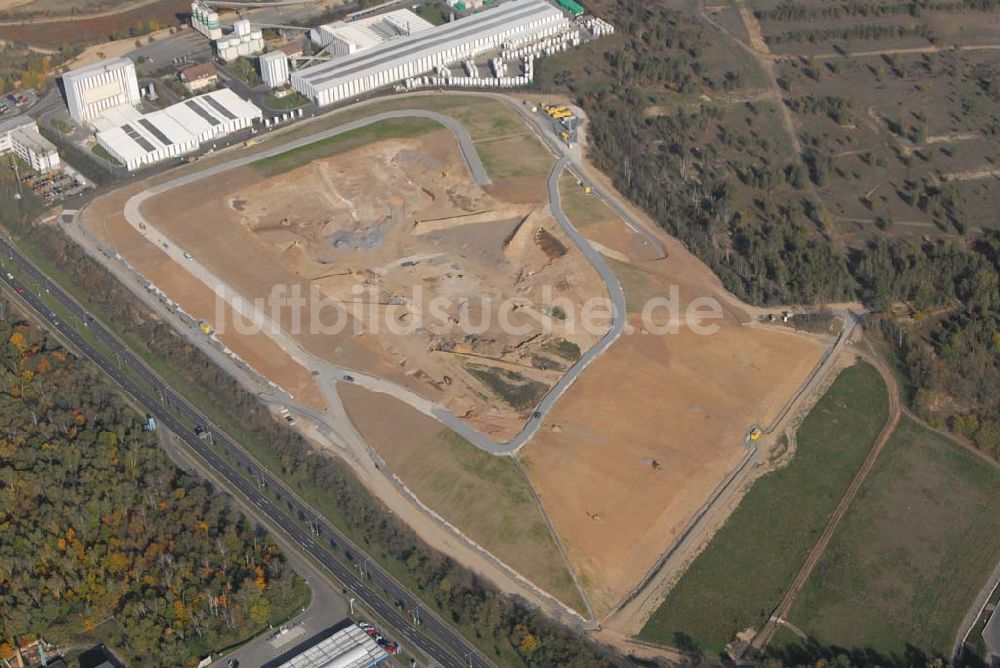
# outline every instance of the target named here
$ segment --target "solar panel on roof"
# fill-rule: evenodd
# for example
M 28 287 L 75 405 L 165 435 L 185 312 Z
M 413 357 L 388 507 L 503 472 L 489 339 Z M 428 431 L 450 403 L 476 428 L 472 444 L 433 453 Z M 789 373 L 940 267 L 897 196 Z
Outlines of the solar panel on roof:
M 205 101 L 217 111 L 227 118 L 228 120 L 232 120 L 237 117 L 224 106 L 210 95 L 200 98 Z
M 161 130 L 154 125 L 146 118 L 143 118 L 138 121 L 143 127 L 157 138 L 160 142 L 166 146 L 172 145 L 173 143 Z
M 128 123 L 120 127 L 128 136 L 147 152 L 152 152 L 156 149 L 148 140 L 143 137 L 133 128 Z
M 191 100 L 187 100 L 185 104 L 213 126 L 222 123 L 213 116 L 205 109 Z

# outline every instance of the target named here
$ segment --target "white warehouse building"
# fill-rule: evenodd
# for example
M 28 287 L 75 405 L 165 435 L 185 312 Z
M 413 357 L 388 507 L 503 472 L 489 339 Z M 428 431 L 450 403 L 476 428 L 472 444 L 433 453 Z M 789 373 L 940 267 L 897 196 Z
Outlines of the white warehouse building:
M 116 107 L 127 105 L 135 105 L 141 101 L 134 63 L 129 59 L 124 57 L 104 60 L 66 73 L 62 77 L 66 101 L 70 116 L 78 122 L 88 121 L 100 117 L 105 112 Z
M 48 140 L 39 134 L 35 120 L 25 115 L 21 115 L 0 121 L 0 154 L 13 152 L 30 165 L 32 169 L 38 172 L 47 172 L 57 170 L 60 165 L 60 159 L 56 147 Z
M 283 86 L 287 84 L 289 80 L 289 59 L 287 54 L 279 50 L 269 52 L 261 55 L 259 59 L 262 78 L 269 88 L 275 88 Z
M 347 55 L 373 47 L 387 41 L 427 30 L 433 29 L 434 25 L 408 9 L 398 9 L 384 13 L 360 18 L 350 22 L 338 21 L 313 28 L 309 34 L 311 41 L 323 47 L 327 47 L 327 51 L 335 56 Z
M 557 33 L 568 25 L 569 20 L 561 11 L 543 0 L 512 0 L 466 18 L 385 42 L 371 48 L 296 71 L 291 76 L 292 87 L 322 106 L 331 104 L 432 71 L 437 66 L 460 61 L 502 47 L 505 42 L 537 39 Z
M 131 171 L 164 160 L 193 152 L 201 145 L 217 138 L 252 126 L 254 121 L 262 119 L 262 112 L 257 106 L 241 98 L 232 91 L 224 88 L 185 100 L 164 109 L 143 115 L 134 110 L 129 114 L 121 113 L 120 124 L 97 132 L 97 143 Z

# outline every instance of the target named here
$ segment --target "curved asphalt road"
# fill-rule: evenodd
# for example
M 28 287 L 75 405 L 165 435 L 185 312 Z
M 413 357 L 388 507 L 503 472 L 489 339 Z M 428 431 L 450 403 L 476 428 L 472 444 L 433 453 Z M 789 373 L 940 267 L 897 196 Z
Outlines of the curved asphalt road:
M 480 448 L 493 454 L 508 455 L 516 453 L 540 428 L 544 419 L 558 400 L 579 376 L 586 366 L 609 347 L 624 330 L 626 319 L 626 302 L 623 289 L 616 276 L 600 254 L 576 229 L 565 215 L 561 207 L 559 184 L 560 178 L 569 161 L 568 156 L 561 156 L 549 174 L 547 183 L 551 213 L 565 232 L 598 273 L 604 282 L 610 298 L 611 316 L 609 329 L 600 340 L 588 349 L 549 390 L 538 405 L 530 420 L 514 438 L 505 443 L 497 443 L 443 408 L 433 407 L 432 413 L 438 420 Z
M 625 329 L 626 303 L 622 286 L 603 258 L 573 226 L 561 208 L 559 180 L 570 159 L 564 155 L 557 160 L 549 175 L 547 185 L 552 215 L 565 232 L 602 278 L 610 299 L 610 324 L 608 330 L 597 343 L 590 347 L 547 392 L 522 430 L 508 442 L 498 442 L 472 427 L 449 411 L 429 401 L 410 389 L 390 381 L 342 367 L 317 358 L 303 349 L 300 344 L 265 316 L 249 312 L 250 305 L 230 304 L 235 308 L 244 310 L 243 316 L 266 325 L 270 336 L 303 365 L 319 373 L 322 380 L 335 383 L 350 375 L 355 383 L 372 391 L 388 394 L 401 400 L 456 432 L 477 447 L 494 455 L 513 455 L 539 430 L 546 415 L 588 364 L 607 349 Z M 162 235 L 141 212 L 141 205 L 148 198 L 251 163 L 385 120 L 410 117 L 425 118 L 441 123 L 455 135 L 464 161 L 475 183 L 481 186 L 489 184 L 490 180 L 467 129 L 453 117 L 419 108 L 379 113 L 301 138 L 264 151 L 234 159 L 197 172 L 185 174 L 136 194 L 126 202 L 124 214 L 130 224 L 163 248 L 164 252 L 214 290 L 226 284 L 195 260 L 186 259 L 182 249 Z

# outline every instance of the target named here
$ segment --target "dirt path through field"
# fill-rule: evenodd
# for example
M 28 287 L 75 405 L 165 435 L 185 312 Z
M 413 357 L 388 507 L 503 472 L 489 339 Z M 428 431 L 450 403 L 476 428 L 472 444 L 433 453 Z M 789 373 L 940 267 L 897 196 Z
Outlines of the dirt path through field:
M 833 535 L 872 469 L 884 447 L 894 432 L 901 418 L 902 414 L 899 386 L 893 373 L 879 355 L 868 344 L 865 359 L 877 369 L 887 387 L 889 402 L 889 417 L 882 431 L 877 438 L 864 462 L 840 500 L 834 512 L 816 543 L 767 622 L 756 635 L 750 645 L 752 651 L 760 652 L 765 648 L 784 619 L 788 614 L 796 598 L 823 555 Z
M 909 55 L 937 53 L 943 51 L 961 51 L 1000 50 L 1000 44 L 966 45 L 951 45 L 895 48 L 841 53 L 837 52 L 817 54 L 810 54 L 809 58 L 813 60 L 824 60 L 869 57 L 876 57 L 888 55 Z M 773 60 L 798 60 L 802 56 L 795 54 L 772 54 L 767 57 Z
M 74 14 L 67 13 L 49 16 L 28 17 L 17 19 L 9 19 L 0 21 L 0 26 L 54 23 L 70 20 L 81 20 L 105 18 L 156 4 L 162 0 L 136 0 L 123 3 L 112 9 L 88 13 Z M 0 3 L 0 11 L 8 11 L 30 5 L 35 0 L 8 0 Z

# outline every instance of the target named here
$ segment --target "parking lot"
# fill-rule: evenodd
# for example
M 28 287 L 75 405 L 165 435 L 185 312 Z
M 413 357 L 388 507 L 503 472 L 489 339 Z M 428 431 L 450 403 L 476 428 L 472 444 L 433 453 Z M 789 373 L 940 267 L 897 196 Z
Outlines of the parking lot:
M 80 193 L 91 186 L 83 177 L 76 174 L 64 171 L 41 174 L 33 174 L 22 178 L 23 183 L 34 191 L 36 195 L 47 203 L 51 203 Z
M 0 117 L 16 115 L 36 104 L 38 98 L 36 92 L 30 89 L 26 89 L 13 92 L 0 98 Z

